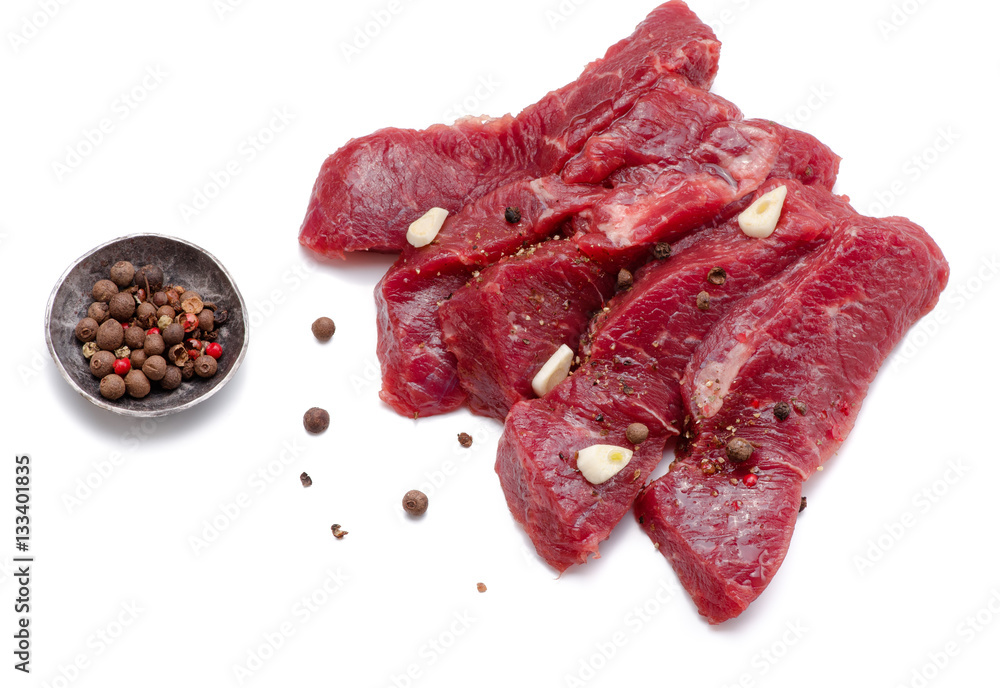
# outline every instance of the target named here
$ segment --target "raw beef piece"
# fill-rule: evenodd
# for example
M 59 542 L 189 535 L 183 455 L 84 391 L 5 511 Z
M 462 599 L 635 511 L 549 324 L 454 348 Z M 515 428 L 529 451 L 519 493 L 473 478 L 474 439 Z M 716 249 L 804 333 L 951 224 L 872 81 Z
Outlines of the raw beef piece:
M 473 412 L 503 420 L 513 403 L 535 397 L 531 384 L 534 375 L 563 343 L 575 351 L 590 318 L 614 294 L 616 277 L 604 271 L 584 256 L 571 241 L 549 241 L 487 267 L 438 309 L 446 347 L 456 356 L 459 378 Z
M 383 372 L 382 399 L 403 415 L 429 415 L 451 411 L 463 402 L 454 356 L 446 350 L 434 315 L 417 311 L 431 307 L 451 293 L 456 274 L 467 275 L 551 234 L 562 222 L 605 199 L 612 199 L 599 216 L 614 226 L 619 241 L 627 243 L 626 233 L 633 227 L 644 239 L 652 234 L 671 235 L 694 227 L 760 184 L 776 158 L 778 137 L 759 128 L 725 120 L 739 111 L 726 101 L 669 78 L 643 96 L 659 112 L 676 111 L 705 118 L 672 136 L 657 136 L 652 129 L 646 139 L 632 137 L 629 141 L 648 155 L 663 156 L 663 164 L 616 170 L 611 190 L 599 184 L 568 184 L 558 175 L 514 182 L 483 196 L 447 220 L 434 243 L 418 249 L 408 248 L 378 286 L 375 294 L 380 314 L 379 349 Z M 522 220 L 514 225 L 504 219 L 505 207 L 520 207 Z M 614 124 L 623 131 L 633 115 L 629 113 Z M 421 295 L 425 290 L 435 293 L 433 300 Z M 629 213 L 615 222 L 614 212 Z M 635 115 L 644 118 L 645 109 Z M 648 227 L 659 222 L 655 231 Z M 621 262 L 620 252 L 613 259 Z
M 475 199 L 512 181 L 556 173 L 591 137 L 627 111 L 662 75 L 679 74 L 701 89 L 709 88 L 717 70 L 719 44 L 710 28 L 698 20 L 682 1 L 674 0 L 655 9 L 628 38 L 611 47 L 603 58 L 590 63 L 576 81 L 547 95 L 517 115 L 493 119 L 466 118 L 450 126 L 436 125 L 422 131 L 386 129 L 350 142 L 325 160 L 316 181 L 299 237 L 301 244 L 330 257 L 343 257 L 344 252 L 360 250 L 398 251 L 404 248 L 407 226 L 434 205 L 455 212 Z
M 630 507 L 643 482 L 660 461 L 666 439 L 680 427 L 683 418 L 679 379 L 703 335 L 735 302 L 829 238 L 834 226 L 813 204 L 830 195 L 785 179 L 788 195 L 778 230 L 768 239 L 748 240 L 734 219 L 720 227 L 701 230 L 677 243 L 672 258 L 652 263 L 637 272 L 634 287 L 616 297 L 594 321 L 583 345 L 584 363 L 545 397 L 515 404 L 508 415 L 495 464 L 511 513 L 525 528 L 540 555 L 558 571 L 586 561 Z M 646 424 L 651 434 L 625 469 L 603 485 L 592 485 L 576 471 L 575 452 L 591 444 L 628 445 L 623 433 L 633 421 Z M 719 266 L 728 273 L 723 285 L 708 283 L 708 272 Z M 701 290 L 710 293 L 711 305 L 707 311 L 695 305 Z M 764 185 L 762 193 L 780 184 L 776 179 Z
M 798 512 L 802 483 L 837 449 L 852 427 L 864 396 L 882 361 L 910 327 L 934 306 L 947 280 L 948 268 L 938 248 L 922 229 L 900 217 L 880 220 L 855 216 L 839 220 L 834 240 L 732 308 L 706 336 L 687 367 L 682 384 L 685 405 L 692 420 L 684 435 L 686 445 L 669 473 L 646 488 L 635 505 L 637 517 L 711 624 L 735 617 L 764 590 L 784 558 Z M 751 458 L 739 463 L 728 460 L 726 446 L 736 437 L 753 445 Z M 794 409 L 784 422 L 775 417 L 775 404 L 789 402 Z

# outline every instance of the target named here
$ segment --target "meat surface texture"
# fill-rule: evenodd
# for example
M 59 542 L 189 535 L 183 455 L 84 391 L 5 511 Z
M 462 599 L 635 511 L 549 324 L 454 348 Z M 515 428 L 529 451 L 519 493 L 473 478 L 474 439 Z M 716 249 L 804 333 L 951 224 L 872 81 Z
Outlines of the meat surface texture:
M 719 44 L 710 28 L 699 20 L 684 3 L 674 0 L 655 9 L 630 36 L 611 47 L 603 58 L 590 63 L 576 81 L 550 93 L 517 115 L 493 119 L 467 118 L 450 125 L 435 125 L 424 130 L 385 129 L 351 141 L 326 159 L 317 177 L 299 236 L 300 244 L 332 258 L 357 250 L 396 251 L 404 249 L 407 226 L 433 206 L 455 212 L 476 199 L 510 182 L 557 173 L 585 144 L 589 138 L 629 110 L 663 75 L 678 74 L 699 88 L 708 90 L 717 71 Z
M 633 288 L 616 297 L 593 322 L 583 344 L 584 363 L 545 397 L 515 404 L 507 417 L 495 464 L 512 515 L 525 529 L 541 557 L 559 571 L 587 560 L 630 508 L 643 483 L 662 458 L 665 441 L 681 427 L 683 416 L 680 380 L 696 346 L 710 327 L 747 293 L 759 287 L 790 264 L 828 240 L 834 226 L 816 206 L 816 202 L 846 204 L 821 191 L 785 179 L 789 192 L 779 230 L 766 240 L 748 240 L 734 219 L 720 227 L 699 231 L 678 243 L 671 258 L 649 264 L 637 273 Z M 592 485 L 576 470 L 575 453 L 592 444 L 612 444 L 632 448 L 625 438 L 626 427 L 635 422 L 645 423 L 651 434 L 624 470 L 604 484 Z M 714 285 L 707 280 L 712 268 L 722 268 L 727 274 L 724 284 Z M 696 305 L 699 292 L 711 293 L 711 305 L 706 311 Z M 763 187 L 762 193 L 780 184 L 776 179 Z
M 671 471 L 645 489 L 636 504 L 636 516 L 708 620 L 715 624 L 736 616 L 763 591 L 784 559 L 798 512 L 802 482 L 833 454 L 848 434 L 879 366 L 910 326 L 934 306 L 947 281 L 948 267 L 938 248 L 922 229 L 902 218 L 873 219 L 852 214 L 838 219 L 834 239 L 819 251 L 804 258 L 765 287 L 732 307 L 713 327 L 696 350 L 681 382 L 689 423 Z M 727 457 L 727 448 L 736 438 L 754 447 L 749 459 L 737 462 Z M 774 412 L 778 402 L 789 403 L 793 411 L 782 421 Z
M 575 351 L 591 316 L 603 307 L 615 290 L 615 278 L 585 257 L 572 241 L 549 241 L 486 268 L 440 307 L 439 311 L 446 347 L 456 356 L 459 378 L 474 412 L 503 421 L 513 403 L 534 397 L 532 378 L 559 347 L 564 344 Z

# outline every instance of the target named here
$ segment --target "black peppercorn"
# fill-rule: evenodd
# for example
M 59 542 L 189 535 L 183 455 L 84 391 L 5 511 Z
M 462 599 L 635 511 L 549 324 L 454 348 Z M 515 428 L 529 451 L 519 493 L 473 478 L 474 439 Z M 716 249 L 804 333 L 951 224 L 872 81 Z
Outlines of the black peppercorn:
M 113 351 L 121 347 L 124 337 L 124 332 L 121 323 L 113 318 L 108 318 L 98 329 L 96 340 L 98 345 L 102 350 L 109 351 Z
M 141 369 L 148 379 L 154 381 L 158 381 L 162 379 L 166 373 L 167 367 L 166 359 L 159 355 L 149 355 Z
M 774 416 L 780 421 L 786 420 L 791 415 L 791 406 L 786 402 L 778 402 L 773 409 Z
M 217 328 L 224 324 L 228 319 L 228 310 L 218 310 L 218 309 L 214 311 L 214 324 L 216 328 Z
M 306 472 L 302 472 L 300 476 L 300 481 L 303 487 L 308 487 L 312 486 L 313 482 L 310 476 Z
M 101 378 L 99 385 L 100 394 L 105 398 L 113 401 L 122 397 L 126 391 L 126 384 L 122 378 L 118 375 L 107 375 Z
M 160 385 L 163 389 L 170 390 L 177 388 L 181 384 L 182 378 L 182 373 L 181 369 L 175 366 L 167 366 L 163 376 L 160 381 Z
M 418 516 L 424 514 L 428 507 L 428 497 L 422 492 L 418 490 L 410 490 L 403 496 L 402 504 L 405 511 L 412 516 Z
M 617 278 L 617 290 L 625 290 L 630 288 L 633 283 L 633 276 L 631 272 L 623 268 L 619 272 Z
M 102 378 L 112 373 L 115 360 L 114 354 L 110 351 L 98 351 L 90 358 L 90 368 L 91 372 L 95 377 Z
M 108 303 L 102 302 L 94 302 L 88 307 L 87 316 L 95 320 L 99 324 L 103 323 L 109 316 L 110 310 Z
M 644 424 L 640 423 L 631 423 L 626 430 L 626 439 L 633 444 L 640 444 L 648 439 L 649 433 L 648 427 Z
M 799 513 L 801 513 L 807 506 L 807 498 L 803 496 L 800 500 Z
M 183 365 L 182 370 L 182 376 L 183 380 L 189 380 L 193 378 L 195 374 L 194 369 L 194 361 L 189 357 L 187 361 Z
M 747 440 L 740 438 L 733 438 L 726 444 L 726 455 L 729 460 L 734 463 L 740 463 L 744 462 L 750 458 L 753 452 L 753 447 Z
M 104 302 L 108 302 L 113 296 L 119 292 L 118 286 L 110 280 L 102 279 L 95 283 L 92 289 L 92 296 L 94 301 Z
M 504 218 L 507 223 L 515 224 L 521 221 L 522 217 L 521 210 L 517 207 L 507 207 L 504 212 Z
M 146 335 L 143 346 L 145 353 L 149 356 L 162 355 L 166 348 L 162 335 L 155 333 Z
M 468 448 L 473 444 L 473 440 L 472 436 L 467 433 L 463 432 L 458 434 L 458 441 L 462 447 Z
M 135 285 L 146 290 L 148 295 L 162 289 L 164 276 L 162 271 L 158 266 L 152 265 L 146 265 L 135 271 L 134 278 Z
M 110 270 L 110 279 L 120 288 L 126 288 L 131 284 L 134 276 L 135 270 L 134 266 L 129 261 L 119 261 L 112 266 Z
M 136 398 L 142 398 L 149 394 L 150 389 L 150 385 L 149 381 L 145 375 L 141 370 L 132 369 L 126 374 L 125 379 L 126 390 L 131 397 Z
M 94 318 L 87 317 L 80 320 L 77 324 L 75 330 L 75 334 L 78 340 L 85 343 L 96 339 L 99 326 L 98 322 Z
M 217 362 L 215 358 L 205 355 L 201 355 L 196 358 L 194 364 L 194 370 L 197 375 L 204 378 L 212 377 L 217 371 Z
M 329 341 L 335 333 L 336 328 L 333 320 L 326 316 L 318 318 L 314 321 L 311 327 L 313 333 L 317 340 L 322 341 Z
M 136 306 L 135 299 L 129 294 L 120 292 L 111 297 L 109 304 L 109 315 L 120 322 L 126 322 L 130 320 L 135 312 Z
M 653 253 L 654 258 L 660 260 L 668 258 L 672 252 L 671 246 L 665 242 L 659 242 L 654 246 Z
M 317 407 L 312 407 L 304 415 L 303 420 L 304 426 L 307 431 L 314 434 L 323 432 L 328 428 L 330 421 L 329 413 L 324 409 Z
M 178 323 L 173 323 L 161 330 L 161 335 L 166 346 L 171 347 L 182 342 L 184 338 L 184 330 L 182 325 Z

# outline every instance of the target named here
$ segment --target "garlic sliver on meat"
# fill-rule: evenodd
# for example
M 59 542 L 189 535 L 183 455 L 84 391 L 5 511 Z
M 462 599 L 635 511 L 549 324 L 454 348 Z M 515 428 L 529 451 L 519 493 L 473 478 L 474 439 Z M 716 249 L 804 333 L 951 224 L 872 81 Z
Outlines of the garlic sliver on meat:
M 417 248 L 425 246 L 432 242 L 437 235 L 449 213 L 444 208 L 434 207 L 429 210 L 422 216 L 410 224 L 406 236 L 407 241 L 412 245 Z
M 622 470 L 632 459 L 633 451 L 613 445 L 603 445 L 597 444 L 580 450 L 577 454 L 577 467 L 585 478 L 592 484 L 597 485 L 605 482 Z
M 546 394 L 560 382 L 568 377 L 569 372 L 574 356 L 574 351 L 563 343 L 550 357 L 534 377 L 531 384 L 533 390 L 540 398 Z
M 741 229 L 747 236 L 755 238 L 765 238 L 771 235 L 775 229 L 780 216 L 787 193 L 787 187 L 782 185 L 762 195 L 738 216 L 738 222 Z

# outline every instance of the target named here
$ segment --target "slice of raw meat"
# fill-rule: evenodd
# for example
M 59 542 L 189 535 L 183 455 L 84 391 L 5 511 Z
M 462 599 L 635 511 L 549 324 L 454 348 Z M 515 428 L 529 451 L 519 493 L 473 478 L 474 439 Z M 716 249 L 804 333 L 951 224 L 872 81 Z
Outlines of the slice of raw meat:
M 719 44 L 711 30 L 678 0 L 656 7 L 631 36 L 610 47 L 604 58 L 590 63 L 576 81 L 547 95 L 517 115 L 493 119 L 467 118 L 450 125 L 436 125 L 424 130 L 385 129 L 349 142 L 325 161 L 316 180 L 299 237 L 299 242 L 318 253 L 341 258 L 346 250 L 398 251 L 404 248 L 407 225 L 435 205 L 455 212 L 479 197 L 511 181 L 556 173 L 591 137 L 627 111 L 662 75 L 679 74 L 701 89 L 708 89 L 717 71 Z
M 662 164 L 616 170 L 610 190 L 602 184 L 568 184 L 558 175 L 510 183 L 476 200 L 445 222 L 437 239 L 427 247 L 407 249 L 377 287 L 376 298 L 380 314 L 379 349 L 383 372 L 382 399 L 404 416 L 424 416 L 451 411 L 463 402 L 455 360 L 442 343 L 440 327 L 432 314 L 417 311 L 448 297 L 459 273 L 467 275 L 553 233 L 564 221 L 606 199 L 613 199 L 602 218 L 619 211 L 629 216 L 613 223 L 619 241 L 626 244 L 628 228 L 636 228 L 644 241 L 652 234 L 671 236 L 693 228 L 760 184 L 777 156 L 777 135 L 726 117 L 740 114 L 729 102 L 668 78 L 643 97 L 661 112 L 674 111 L 704 118 L 697 123 L 692 118 L 688 130 L 669 137 L 630 138 L 637 149 L 647 145 L 646 154 L 663 156 Z M 520 207 L 521 220 L 513 225 L 504 219 L 504 208 Z M 633 116 L 631 112 L 616 122 L 619 127 Z M 421 295 L 428 290 L 436 295 L 432 300 Z M 640 200 L 645 194 L 656 202 Z M 624 260 L 619 251 L 613 260 Z
M 496 263 L 484 270 L 438 309 L 445 345 L 456 357 L 459 378 L 473 412 L 503 420 L 513 403 L 535 397 L 531 384 L 534 375 L 562 344 L 575 351 L 591 315 L 602 308 L 614 293 L 616 277 L 600 268 L 581 253 L 572 241 L 547 241 Z
M 595 320 L 584 342 L 585 361 L 572 375 L 543 398 L 516 403 L 508 414 L 495 465 L 511 512 L 524 527 L 540 555 L 558 571 L 585 562 L 630 507 L 643 482 L 660 461 L 666 439 L 680 427 L 683 417 L 679 379 L 701 338 L 732 304 L 829 238 L 834 226 L 813 203 L 830 195 L 789 180 L 773 180 L 761 187 L 763 192 L 783 183 L 789 191 L 778 230 L 768 239 L 750 240 L 740 231 L 735 218 L 721 227 L 702 230 L 678 242 L 671 258 L 649 264 L 637 273 L 633 288 L 615 298 Z M 606 483 L 592 486 L 576 469 L 575 452 L 594 443 L 628 445 L 624 437 L 629 423 L 643 422 L 651 433 L 627 468 Z M 709 283 L 708 274 L 715 268 L 726 272 L 724 284 Z M 696 304 L 701 291 L 709 292 L 710 304 L 707 311 Z
M 921 228 L 901 218 L 872 219 L 856 215 L 839 221 L 834 240 L 732 308 L 709 332 L 689 363 L 681 386 L 691 423 L 684 431 L 685 444 L 669 473 L 646 487 L 636 504 L 637 517 L 711 624 L 736 616 L 765 589 L 784 558 L 795 523 L 803 481 L 833 454 L 848 434 L 878 367 L 908 328 L 933 307 L 947 280 L 948 268 L 938 248 Z M 746 441 L 753 449 L 749 459 L 737 462 L 727 458 L 733 440 Z M 781 421 L 775 407 L 781 401 L 794 409 Z

